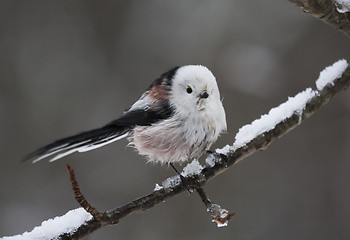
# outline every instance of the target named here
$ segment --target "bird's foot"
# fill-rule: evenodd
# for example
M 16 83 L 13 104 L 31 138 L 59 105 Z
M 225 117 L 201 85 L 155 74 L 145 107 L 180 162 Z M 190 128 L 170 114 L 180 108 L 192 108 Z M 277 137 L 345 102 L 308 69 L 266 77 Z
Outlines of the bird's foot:
M 215 152 L 209 150 L 205 151 L 208 153 L 206 154 L 213 154 L 219 157 L 225 166 L 225 167 L 229 167 L 229 161 L 228 157 L 224 154 Z

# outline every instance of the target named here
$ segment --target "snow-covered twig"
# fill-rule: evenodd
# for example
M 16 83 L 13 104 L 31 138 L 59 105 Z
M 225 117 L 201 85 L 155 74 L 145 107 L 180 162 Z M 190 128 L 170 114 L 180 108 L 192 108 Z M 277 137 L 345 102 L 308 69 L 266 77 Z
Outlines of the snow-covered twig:
M 341 60 L 322 71 L 317 82 L 317 90 L 308 89 L 303 91 L 279 106 L 273 109 L 267 114 L 240 129 L 233 144 L 217 150 L 206 158 L 206 166 L 201 166 L 196 162 L 192 163 L 189 167 L 184 169 L 183 176 L 186 181 L 186 184 L 196 186 L 201 189 L 206 182 L 255 152 L 266 149 L 270 144 L 293 129 L 319 110 L 322 106 L 328 103 L 332 99 L 334 95 L 347 88 L 350 84 L 350 68 L 345 60 Z M 157 185 L 153 192 L 146 196 L 137 199 L 117 208 L 105 211 L 100 219 L 95 218 L 91 219 L 91 215 L 80 209 L 82 218 L 78 220 L 82 222 L 80 226 L 75 223 L 70 226 L 65 226 L 67 230 L 55 231 L 55 235 L 48 230 L 46 238 L 42 237 L 41 239 L 78 239 L 104 226 L 118 223 L 120 219 L 130 214 L 148 209 L 187 189 L 180 177 L 177 175 L 164 181 L 161 186 Z M 211 213 L 215 214 L 214 221 L 225 226 L 227 222 L 235 214 L 229 214 L 226 210 L 215 204 L 212 204 L 205 195 L 202 199 Z M 25 239 L 39 239 L 34 237 L 28 237 L 34 232 L 40 231 L 41 237 L 45 232 L 43 222 L 42 227 L 35 228 L 32 232 L 12 237 L 6 237 L 2 240 Z M 62 217 L 51 220 L 49 222 L 61 221 Z M 248 136 L 242 133 L 252 132 Z
M 207 211 L 210 213 L 213 218 L 212 222 L 218 223 L 217 224 L 218 227 L 223 227 L 228 225 L 229 220 L 230 220 L 234 217 L 235 213 L 230 213 L 225 209 L 224 209 L 219 205 L 210 201 L 203 188 L 201 187 L 200 187 L 196 189 L 196 190 L 202 201 L 205 205 L 207 207 Z
M 342 32 L 347 36 L 350 37 L 350 13 L 347 8 L 350 0 L 287 0 L 299 7 L 305 12 L 332 26 L 333 27 Z
M 54 219 L 50 219 L 42 222 L 41 226 L 36 227 L 30 232 L 26 232 L 20 235 L 11 236 L 7 237 L 0 238 L 2 240 L 43 240 L 56 239 L 63 233 L 65 233 L 67 237 L 74 233 L 80 228 L 85 225 L 88 221 L 92 219 L 92 215 L 91 215 L 82 208 L 77 208 L 66 213 L 65 215 L 56 217 Z
M 338 12 L 343 13 L 350 12 L 350 0 L 333 0 L 334 4 L 336 5 L 337 9 Z

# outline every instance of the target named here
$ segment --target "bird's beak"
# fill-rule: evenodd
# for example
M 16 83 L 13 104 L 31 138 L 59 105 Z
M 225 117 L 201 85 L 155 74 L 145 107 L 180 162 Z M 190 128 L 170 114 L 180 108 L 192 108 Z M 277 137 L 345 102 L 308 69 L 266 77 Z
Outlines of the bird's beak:
M 200 98 L 203 99 L 205 99 L 209 97 L 209 95 L 205 90 L 204 92 L 200 94 Z
M 209 96 L 209 94 L 205 91 L 203 92 L 199 95 L 198 106 L 198 110 L 201 110 L 205 108 L 205 98 L 206 100 Z

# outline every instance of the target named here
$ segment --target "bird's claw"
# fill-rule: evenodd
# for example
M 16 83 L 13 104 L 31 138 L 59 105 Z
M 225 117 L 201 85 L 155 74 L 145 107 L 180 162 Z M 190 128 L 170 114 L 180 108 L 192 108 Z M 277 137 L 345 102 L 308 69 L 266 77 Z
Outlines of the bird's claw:
M 207 151 L 206 150 L 207 154 L 212 154 L 216 156 L 221 160 L 225 167 L 229 167 L 229 161 L 228 157 L 224 154 L 215 152 L 208 150 Z

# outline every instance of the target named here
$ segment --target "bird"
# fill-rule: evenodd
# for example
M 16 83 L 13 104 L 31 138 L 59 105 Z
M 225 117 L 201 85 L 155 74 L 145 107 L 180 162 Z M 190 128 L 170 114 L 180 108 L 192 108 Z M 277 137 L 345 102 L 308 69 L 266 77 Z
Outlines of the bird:
M 50 162 L 54 161 L 76 152 L 86 152 L 103 146 L 127 137 L 129 142 L 128 146 L 134 147 L 140 155 L 146 156 L 148 162 L 164 164 L 180 163 L 197 158 L 209 150 L 211 146 L 217 139 L 221 133 L 226 131 L 227 127 L 225 111 L 222 102 L 216 79 L 212 73 L 207 67 L 199 65 L 176 66 L 164 73 L 153 82 L 133 105 L 122 113 L 120 117 L 99 128 L 84 132 L 68 137 L 60 139 L 40 148 L 24 157 L 24 160 L 30 160 L 34 163 L 45 158 L 51 157 Z

